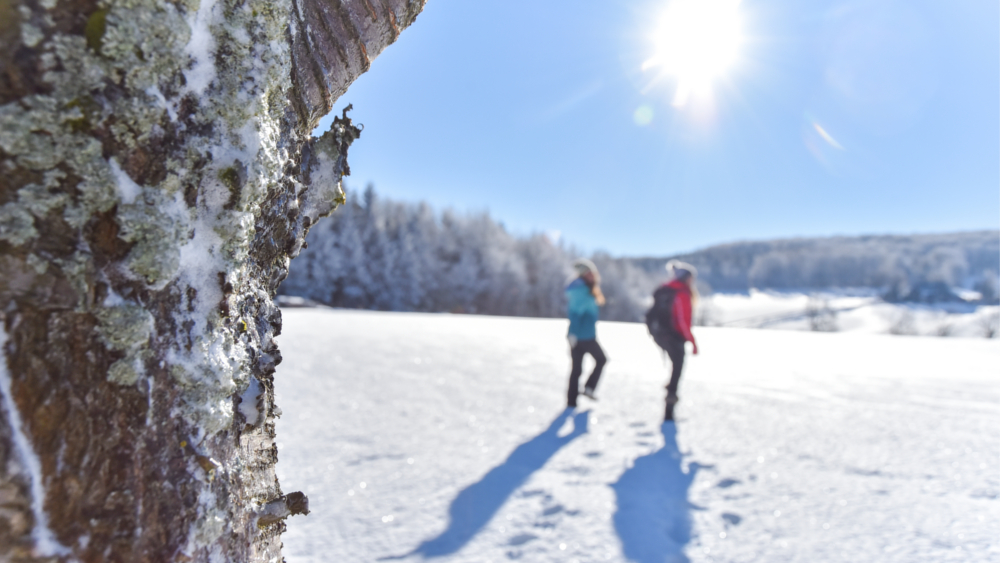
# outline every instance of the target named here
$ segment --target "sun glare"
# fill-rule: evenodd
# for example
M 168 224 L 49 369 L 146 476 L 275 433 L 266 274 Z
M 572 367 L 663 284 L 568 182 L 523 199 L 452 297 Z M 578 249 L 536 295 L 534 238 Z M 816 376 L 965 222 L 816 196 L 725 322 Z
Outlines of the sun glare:
M 673 100 L 673 106 L 684 106 L 691 96 L 710 92 L 712 81 L 720 76 L 734 63 L 742 40 L 740 19 L 738 10 L 739 0 L 674 0 L 668 6 L 658 23 L 654 38 L 654 54 L 643 65 L 643 70 L 657 69 L 664 74 L 676 78 L 677 88 Z

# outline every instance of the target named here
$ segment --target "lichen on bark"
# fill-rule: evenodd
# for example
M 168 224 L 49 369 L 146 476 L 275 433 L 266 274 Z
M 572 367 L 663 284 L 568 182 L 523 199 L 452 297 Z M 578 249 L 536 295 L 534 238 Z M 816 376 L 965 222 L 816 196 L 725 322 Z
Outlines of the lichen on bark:
M 283 493 L 275 477 L 274 374 L 281 357 L 274 341 L 282 322 L 273 298 L 309 228 L 344 200 L 339 178 L 347 173 L 346 152 L 360 131 L 344 113 L 319 140 L 308 133 L 350 83 L 418 15 L 424 0 L 178 0 L 4 0 L 0 4 L 0 120 L 0 317 L 6 337 L 0 356 L 10 380 L 0 424 L 0 493 L 10 501 L 0 508 L 0 560 L 165 561 L 264 561 L 280 557 L 280 536 L 287 515 L 309 512 L 305 496 Z M 25 470 L 24 455 L 38 456 L 38 474 Z M 23 435 L 32 452 L 19 454 L 12 437 Z

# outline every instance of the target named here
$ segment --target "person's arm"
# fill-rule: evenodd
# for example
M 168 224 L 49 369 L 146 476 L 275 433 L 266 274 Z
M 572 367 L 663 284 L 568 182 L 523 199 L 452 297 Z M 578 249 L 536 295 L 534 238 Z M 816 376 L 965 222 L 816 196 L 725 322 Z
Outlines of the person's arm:
M 584 321 L 584 317 L 586 312 L 582 305 L 579 293 L 574 291 L 566 291 L 567 301 L 567 317 L 570 322 L 569 330 L 567 336 L 571 348 L 575 347 L 577 340 L 577 335 L 573 333 L 574 327 L 579 327 Z
M 567 301 L 567 317 L 572 322 L 579 321 L 584 311 L 582 310 L 580 299 L 576 292 L 570 291 L 566 291 Z
M 692 308 L 690 297 L 687 293 L 678 292 L 674 300 L 673 313 L 675 325 L 685 340 L 692 343 L 693 347 L 692 353 L 698 355 L 698 349 L 697 344 L 691 330 Z
M 599 317 L 599 307 L 593 295 L 588 295 L 589 299 L 587 299 L 586 304 L 586 315 L 593 317 L 595 323 Z

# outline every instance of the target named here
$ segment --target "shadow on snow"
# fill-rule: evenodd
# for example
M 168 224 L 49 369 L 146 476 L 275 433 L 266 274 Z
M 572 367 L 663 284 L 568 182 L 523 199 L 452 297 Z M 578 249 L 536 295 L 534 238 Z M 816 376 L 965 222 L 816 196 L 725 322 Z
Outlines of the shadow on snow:
M 623 473 L 617 482 L 611 485 L 617 497 L 617 510 L 613 518 L 614 527 L 621 541 L 624 556 L 629 560 L 639 563 L 685 563 L 689 561 L 683 551 L 691 536 L 690 504 L 688 500 L 688 490 L 699 467 L 697 463 L 691 463 L 686 474 L 681 467 L 681 457 L 676 440 L 676 425 L 672 422 L 664 422 L 661 428 L 665 442 L 662 448 L 635 461 L 634 465 Z
M 567 409 L 555 418 L 546 430 L 530 440 L 518 446 L 502 464 L 492 469 L 479 481 L 462 490 L 451 503 L 449 510 L 450 521 L 447 529 L 436 537 L 426 540 L 413 551 L 403 556 L 382 558 L 387 559 L 398 559 L 418 554 L 427 558 L 445 556 L 456 552 L 469 542 L 493 517 L 514 491 L 539 469 L 561 448 L 577 437 L 587 432 L 589 412 L 579 412 L 573 416 L 574 427 L 572 433 L 559 437 L 558 431 L 573 413 Z

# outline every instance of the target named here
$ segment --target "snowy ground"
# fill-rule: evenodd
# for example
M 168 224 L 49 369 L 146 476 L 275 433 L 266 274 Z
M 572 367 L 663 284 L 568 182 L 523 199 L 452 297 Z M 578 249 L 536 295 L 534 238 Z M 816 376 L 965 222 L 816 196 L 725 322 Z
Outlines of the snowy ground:
M 660 426 L 666 372 L 656 349 L 640 324 L 600 323 L 597 333 L 610 359 L 596 403 L 585 402 L 575 413 L 563 413 L 568 366 L 565 321 L 287 308 L 280 344 L 285 358 L 276 375 L 280 477 L 284 491 L 304 490 L 310 497 L 311 515 L 293 517 L 283 538 L 288 563 L 438 560 L 444 562 L 558 561 L 891 562 L 1000 562 L 1000 343 L 993 340 L 713 328 L 697 328 L 702 355 L 688 358 L 675 425 Z
M 887 303 L 878 298 L 876 292 L 869 290 L 806 293 L 750 290 L 747 294 L 716 293 L 703 298 L 699 311 L 698 323 L 710 326 L 721 325 L 733 327 L 796 330 L 811 330 L 820 326 L 822 330 L 869 333 L 983 338 L 988 333 L 995 337 L 1000 331 L 1000 307 L 979 305 L 968 303 L 943 303 L 931 305 Z

